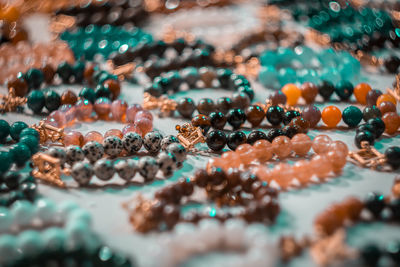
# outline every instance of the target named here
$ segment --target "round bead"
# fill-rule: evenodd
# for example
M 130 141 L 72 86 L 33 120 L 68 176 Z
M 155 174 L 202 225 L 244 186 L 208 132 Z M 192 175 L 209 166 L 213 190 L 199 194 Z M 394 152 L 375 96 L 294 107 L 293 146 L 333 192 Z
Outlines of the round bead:
M 20 137 L 20 133 L 26 128 L 28 128 L 28 125 L 25 123 L 21 121 L 16 121 L 18 122 L 14 122 L 10 127 L 10 136 L 16 141 L 18 141 Z
M 318 94 L 318 88 L 315 84 L 308 82 L 304 82 L 300 88 L 301 92 L 301 96 L 305 101 L 308 104 L 310 104 L 314 102 L 316 97 Z
M 123 145 L 121 139 L 115 136 L 109 136 L 103 140 L 103 144 L 104 152 L 111 157 L 116 157 L 121 154 L 121 153 L 123 149 Z
M 48 199 L 44 198 L 43 198 L 41 199 L 40 199 L 35 202 L 36 216 L 41 220 L 44 225 L 51 223 L 54 219 L 57 211 L 57 208 L 54 202 Z
M 193 99 L 189 98 L 183 98 L 179 100 L 177 104 L 177 110 L 182 117 L 187 118 L 191 118 L 193 113 L 196 109 Z
M 242 109 L 236 108 L 230 110 L 227 115 L 227 120 L 229 124 L 234 128 L 232 129 L 236 129 L 240 128 L 242 124 L 246 121 L 246 116 Z
M 369 131 L 362 131 L 357 133 L 356 132 L 355 140 L 355 144 L 358 148 L 362 148 L 362 147 L 361 143 L 365 141 L 366 142 L 370 145 L 373 145 L 375 140 L 374 135 Z
M 165 176 L 171 176 L 176 167 L 177 161 L 176 157 L 172 154 L 164 151 L 165 152 L 161 152 L 157 157 L 157 161 L 158 167 L 164 175 Z
M 43 231 L 42 236 L 45 250 L 48 251 L 59 251 L 63 249 L 64 249 L 66 239 L 67 239 L 65 231 L 62 229 L 54 227 L 51 227 Z
M 120 121 L 125 121 L 126 117 L 126 111 L 128 106 L 126 102 L 123 100 L 117 99 L 119 100 L 114 100 L 111 105 L 111 113 L 113 120 Z
M 46 151 L 47 154 L 52 157 L 59 159 L 61 165 L 65 164 L 66 160 L 66 153 L 64 149 L 62 148 L 56 147 L 52 147 Z
M 96 94 L 94 90 L 91 88 L 85 87 L 80 91 L 79 96 L 79 97 L 87 100 L 91 102 L 89 103 L 94 103 L 96 99 Z
M 385 125 L 385 133 L 391 135 L 395 134 L 398 130 L 400 126 L 400 116 L 395 112 L 389 112 L 383 115 L 382 119 Z
M 286 111 L 283 115 L 283 123 L 286 125 L 292 122 L 293 119 L 297 117 L 300 117 L 301 115 L 298 111 L 294 110 L 288 110 L 290 111 Z
M 315 153 L 320 154 L 326 153 L 329 151 L 332 141 L 330 137 L 326 135 L 319 135 L 315 137 L 312 144 L 312 147 Z
M 395 106 L 392 102 L 386 101 L 385 102 L 381 102 L 378 106 L 379 109 L 381 113 L 381 115 L 383 115 L 388 112 L 396 112 L 396 104 Z
M 145 149 L 151 153 L 155 153 L 161 150 L 161 142 L 163 138 L 163 136 L 158 132 L 153 131 L 146 134 L 143 140 L 143 142 Z
M 173 135 L 169 135 L 165 137 L 164 137 L 161 142 L 161 148 L 164 152 L 168 146 L 173 143 L 179 143 L 179 140 Z
M 40 88 L 40 87 L 44 80 L 44 76 L 42 71 L 41 70 L 32 68 L 27 71 L 25 75 L 25 79 L 28 84 L 29 88 L 36 89 Z
M 305 134 L 301 133 L 294 135 L 291 140 L 292 148 L 296 155 L 303 156 L 308 155 L 306 154 L 310 151 L 312 144 L 312 142 L 309 136 Z
M 385 207 L 386 206 L 385 201 L 385 196 L 380 193 L 375 192 L 371 192 L 370 194 L 369 192 L 365 201 L 365 208 L 371 212 L 374 216 L 376 218 L 380 218 L 381 213 Z
M 109 130 L 104 134 L 104 138 L 106 138 L 110 136 L 115 136 L 121 139 L 123 138 L 123 134 L 122 131 L 121 131 L 117 129 L 111 129 Z
M 10 126 L 8 122 L 4 120 L 0 120 L 0 141 L 3 141 L 10 133 Z
M 341 112 L 337 107 L 333 106 L 328 106 L 324 108 L 321 115 L 323 121 L 327 126 L 328 128 L 332 128 L 336 126 L 340 121 L 342 116 Z
M 263 140 L 259 140 L 254 143 L 253 147 L 255 154 L 256 158 L 261 162 L 267 161 L 271 159 L 273 155 L 273 152 L 271 143 L 266 140 L 262 139 Z
M 24 144 L 28 146 L 30 150 L 32 155 L 38 152 L 39 148 L 39 139 L 37 137 L 30 135 L 25 136 L 21 137 L 19 142 Z
M 354 89 L 354 94 L 356 99 L 360 104 L 365 105 L 367 104 L 367 102 L 366 98 L 369 91 L 373 89 L 368 84 L 364 83 L 359 83 Z
M 64 145 L 67 146 L 72 145 L 83 146 L 84 142 L 84 138 L 82 134 L 80 132 L 74 131 L 67 131 L 64 137 Z
M 79 185 L 88 185 L 93 175 L 93 170 L 91 165 L 87 163 L 83 162 L 79 162 L 74 164 L 71 170 L 71 175 L 76 182 L 78 182 Z
M 240 145 L 246 143 L 247 139 L 245 134 L 243 132 L 239 131 L 235 131 L 230 133 L 227 138 L 227 143 L 228 147 L 232 150 L 234 150 Z
M 110 118 L 109 117 L 111 109 L 111 100 L 107 98 L 103 97 L 101 97 L 97 99 L 94 104 L 94 110 L 99 117 L 99 118 L 104 119 Z
M 335 90 L 335 92 L 342 101 L 346 101 L 350 99 L 351 95 L 352 95 L 354 90 L 354 86 L 348 81 L 341 81 L 336 85 Z
M 314 105 L 310 105 L 306 107 L 305 107 L 302 112 L 302 117 L 307 120 L 310 124 L 310 127 L 314 127 L 317 125 L 321 118 L 321 113 L 319 109 L 315 106 Z
M 58 65 L 56 72 L 59 76 L 62 79 L 63 83 L 70 83 L 70 80 L 73 75 L 73 69 L 71 65 L 67 62 L 63 62 Z
M 201 98 L 197 106 L 197 109 L 199 113 L 200 114 L 208 116 L 209 114 L 215 110 L 215 105 L 213 101 L 211 99 L 207 98 L 203 98 L 202 100 Z
M 95 164 L 93 168 L 95 176 L 101 180 L 106 181 L 110 180 L 113 176 L 115 171 L 113 165 L 112 161 L 111 161 L 107 159 L 99 159 Z
M 232 100 L 230 98 L 226 97 L 220 97 L 222 98 L 218 98 L 216 106 L 217 111 L 222 112 L 224 114 L 226 114 L 233 106 Z
M 70 165 L 72 166 L 75 163 L 81 161 L 83 161 L 85 157 L 84 153 L 81 147 L 74 145 L 70 145 L 72 146 L 68 146 L 65 150 L 66 156 L 66 162 Z
M 174 155 L 177 159 L 177 161 L 182 163 L 186 158 L 187 154 L 186 150 L 183 146 L 182 144 L 178 143 L 173 143 L 167 147 L 166 151 Z
M 286 104 L 287 100 L 287 99 L 286 95 L 282 92 L 280 91 L 276 91 L 275 93 L 270 96 L 269 95 L 269 99 L 271 103 L 271 105 L 277 105 L 282 104 L 282 105 Z
M 43 92 L 38 90 L 34 90 L 30 92 L 27 98 L 27 104 L 30 109 L 36 114 L 39 114 L 42 110 L 45 105 L 45 96 Z
M 15 163 L 19 166 L 24 166 L 26 162 L 30 159 L 31 155 L 31 151 L 30 151 L 29 147 L 24 144 L 20 143 L 14 144 L 11 148 L 9 152 L 14 162 Z
M 246 116 L 248 121 L 251 123 L 252 127 L 257 127 L 261 123 L 265 116 L 265 112 L 264 111 L 260 106 L 256 105 L 251 105 L 253 106 L 248 106 L 245 111 Z
M 16 96 L 20 97 L 24 97 L 27 95 L 28 91 L 28 85 L 23 77 L 16 77 L 7 82 L 7 87 L 8 89 L 13 88 L 15 92 Z
M 135 161 L 131 160 L 127 159 L 129 160 L 121 160 L 117 162 L 114 166 L 116 172 L 118 173 L 119 177 L 120 177 L 126 181 L 130 181 L 135 175 L 137 170 L 137 167 Z
M 244 109 L 249 106 L 251 101 L 250 100 L 249 96 L 245 93 L 234 93 L 232 97 L 232 105 L 235 109 L 236 108 Z
M 284 135 L 283 131 L 279 129 L 272 129 L 268 132 L 267 136 L 267 140 L 270 142 L 272 142 L 276 137 Z
M 24 256 L 32 256 L 38 254 L 41 250 L 43 246 L 42 239 L 38 232 L 36 231 L 30 230 L 26 230 L 21 233 L 18 237 L 17 241 L 18 245 L 19 250 L 20 249 Z
M 318 90 L 320 95 L 322 96 L 325 101 L 329 100 L 331 96 L 335 90 L 335 88 L 333 84 L 331 82 L 327 81 L 322 81 L 318 86 Z
M 198 127 L 199 127 L 202 129 L 203 133 L 207 133 L 211 126 L 210 118 L 207 116 L 200 114 L 199 114 L 194 117 L 193 117 L 191 121 L 193 126 Z
M 362 119 L 363 118 L 363 114 L 360 109 L 354 106 L 349 106 L 343 110 L 342 118 L 344 122 L 345 123 L 350 127 L 354 127 L 358 125 Z
M 17 240 L 15 236 L 6 234 L 4 234 L 0 236 L 0 264 L 10 263 L 11 262 L 16 261 L 19 255 L 17 243 Z
M 391 146 L 393 147 L 389 147 L 385 152 L 385 156 L 387 160 L 387 163 L 395 170 L 400 167 L 400 147 L 399 147 Z
M 375 118 L 368 120 L 367 123 L 368 124 L 372 126 L 374 136 L 376 137 L 374 138 L 379 138 L 383 133 L 385 130 L 385 125 L 384 121 L 380 118 Z
M 223 129 L 226 123 L 227 119 L 225 115 L 221 112 L 212 112 L 209 116 L 210 121 L 211 125 L 214 129 Z
M 61 98 L 59 94 L 54 91 L 53 91 L 50 90 L 45 93 L 45 106 L 47 110 L 51 112 L 57 110 L 61 105 Z
M 377 105 L 377 100 L 382 93 L 380 90 L 373 89 L 368 92 L 366 98 L 367 104 L 368 106 L 372 106 Z
M 112 95 L 112 99 L 116 99 L 120 94 L 121 89 L 120 84 L 117 80 L 111 79 L 109 79 L 104 82 L 104 87 L 110 91 Z
M 378 107 L 382 102 L 386 102 L 387 101 L 393 103 L 395 105 L 397 105 L 396 99 L 391 95 L 389 94 L 384 94 L 380 95 L 377 99 L 376 104 Z
M 380 250 L 376 245 L 372 244 L 367 244 L 369 245 L 366 245 L 360 249 L 360 256 L 364 263 L 369 265 L 371 266 L 375 266 L 378 264 L 380 257 L 381 259 L 382 254 Z
M 363 117 L 364 121 L 368 121 L 369 119 L 376 118 L 381 118 L 382 116 L 382 115 L 380 111 L 375 105 L 370 105 L 372 106 L 367 106 L 363 111 Z
M 267 138 L 266 134 L 263 132 L 258 130 L 254 130 L 248 135 L 247 139 L 247 143 L 252 145 L 259 140 L 266 140 Z
M 289 138 L 285 136 L 278 136 L 271 142 L 273 151 L 278 157 L 282 159 L 288 157 L 290 154 L 292 150 L 292 146 L 291 142 Z
M 9 170 L 11 166 L 13 161 L 12 160 L 12 154 L 8 152 L 4 151 L 0 151 L 0 175 L 1 175 L 5 173 Z
M 83 146 L 83 151 L 85 155 L 85 156 L 89 161 L 93 163 L 102 158 L 104 154 L 104 150 L 103 146 L 99 143 L 95 141 L 90 141 Z
M 9 229 L 13 223 L 14 220 L 13 215 L 10 211 L 10 210 L 4 207 L 0 207 L 0 232 L 6 231 L 9 230 Z
M 11 207 L 11 212 L 14 218 L 14 222 L 19 226 L 23 227 L 27 226 L 31 223 L 34 216 L 34 209 L 32 205 L 29 201 L 23 200 L 19 200 L 21 201 L 16 201 Z
M 39 132 L 36 130 L 32 128 L 26 128 L 22 130 L 20 134 L 20 138 L 24 137 L 25 136 L 33 136 L 39 140 L 40 138 Z M 0 123 L 1 125 L 1 120 Z
M 297 104 L 299 98 L 300 98 L 302 91 L 294 84 L 286 84 L 282 89 L 281 91 L 286 95 L 287 100 L 287 104 L 293 106 Z
M 157 162 L 153 157 L 145 156 L 140 159 L 138 163 L 138 168 L 139 172 L 143 178 L 147 181 L 153 180 L 155 177 L 158 171 L 158 166 Z
M 267 110 L 266 114 L 267 120 L 272 124 L 270 125 L 276 126 L 282 123 L 283 119 L 284 112 L 283 108 L 282 108 L 278 106 L 270 106 Z
M 224 132 L 219 130 L 216 130 L 209 132 L 206 137 L 206 142 L 209 148 L 214 151 L 218 151 L 222 150 L 225 146 L 227 142 L 227 140 L 226 136 Z
M 143 141 L 142 137 L 138 134 L 134 132 L 127 132 L 129 133 L 125 134 L 122 140 L 122 143 L 124 148 L 128 153 L 129 154 L 134 154 L 138 152 L 141 148 L 143 143 Z

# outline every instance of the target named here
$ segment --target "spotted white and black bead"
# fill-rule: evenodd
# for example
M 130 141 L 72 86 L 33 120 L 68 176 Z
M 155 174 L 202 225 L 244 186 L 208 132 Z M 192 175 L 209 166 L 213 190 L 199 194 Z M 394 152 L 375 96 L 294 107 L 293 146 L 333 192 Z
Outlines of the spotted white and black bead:
M 59 147 L 50 147 L 52 148 L 48 149 L 46 153 L 50 156 L 56 158 L 60 160 L 60 164 L 63 166 L 65 164 L 67 157 L 66 153 L 64 149 Z
M 137 169 L 137 167 L 135 161 L 129 159 L 127 160 L 121 160 L 117 162 L 114 166 L 115 171 L 116 171 L 121 178 L 127 181 L 129 181 L 135 176 Z
M 171 176 L 176 168 L 177 164 L 177 160 L 175 156 L 172 154 L 168 152 L 161 152 L 157 157 L 157 161 L 159 169 L 160 169 L 165 176 Z
M 69 146 L 65 149 L 66 155 L 66 162 L 70 165 L 72 166 L 74 163 L 79 162 L 84 160 L 85 156 L 83 151 L 81 147 L 73 145 L 70 146 Z
M 144 142 L 144 146 L 148 152 L 149 151 L 151 153 L 155 153 L 161 150 L 161 142 L 163 138 L 163 137 L 159 132 L 153 131 L 146 134 L 143 141 Z
M 161 148 L 164 152 L 168 146 L 173 143 L 179 143 L 178 139 L 173 135 L 167 135 L 169 136 L 164 137 L 161 142 Z
M 113 176 L 115 172 L 115 170 L 112 161 L 109 160 L 104 158 L 97 161 L 94 166 L 94 173 L 98 179 L 99 178 L 101 180 L 106 181 L 110 180 Z
M 79 162 L 74 164 L 71 171 L 71 175 L 76 182 L 80 185 L 88 185 L 93 175 L 93 170 L 92 166 L 88 163 L 83 162 Z
M 129 154 L 134 154 L 138 152 L 141 148 L 143 143 L 143 139 L 142 138 L 139 134 L 132 132 L 127 132 L 129 133 L 125 134 L 122 140 L 123 147 L 127 152 Z
M 121 139 L 116 136 L 109 136 L 103 140 L 103 144 L 104 152 L 111 157 L 117 157 L 121 153 L 123 149 L 123 145 Z
M 138 170 L 142 177 L 146 179 L 144 180 L 153 180 L 155 177 L 158 171 L 158 165 L 156 159 L 152 157 L 146 156 L 142 158 L 141 158 L 138 163 Z
M 86 158 L 91 162 L 95 162 L 103 157 L 104 153 L 104 149 L 102 145 L 99 143 L 95 141 L 90 141 L 83 146 L 83 150 Z
M 186 158 L 187 154 L 186 149 L 179 143 L 173 143 L 167 147 L 166 151 L 172 154 L 176 157 L 177 161 L 177 166 L 178 168 L 182 167 L 182 164 Z

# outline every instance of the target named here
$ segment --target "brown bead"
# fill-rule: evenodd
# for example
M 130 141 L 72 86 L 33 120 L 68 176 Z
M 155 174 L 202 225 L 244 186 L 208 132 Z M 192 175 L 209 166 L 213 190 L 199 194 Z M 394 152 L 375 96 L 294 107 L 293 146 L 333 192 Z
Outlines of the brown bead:
M 172 201 L 172 192 L 169 188 L 165 187 L 157 191 L 156 192 L 154 196 L 155 196 L 155 198 L 159 200 L 167 203 L 171 203 Z
M 45 82 L 48 84 L 50 84 L 52 83 L 54 78 L 55 72 L 54 68 L 49 64 L 46 64 L 43 68 L 42 66 L 42 71 L 44 75 Z
M 396 104 L 395 106 L 392 102 L 388 101 L 384 101 L 379 104 L 378 108 L 380 111 L 382 115 L 382 117 L 385 113 L 392 112 L 396 112 Z
M 22 29 L 15 29 L 17 30 L 12 30 L 10 33 L 10 39 L 13 44 L 16 44 L 21 41 L 25 41 L 28 40 L 28 35 L 26 31 Z
M 291 121 L 289 125 L 294 126 L 299 126 L 301 131 L 301 133 L 307 133 L 307 132 L 310 127 L 310 122 L 302 117 L 296 117 Z
M 387 112 L 389 113 L 385 113 L 382 117 L 382 121 L 384 122 L 385 126 L 385 133 L 391 135 L 395 134 L 398 130 L 400 126 L 400 116 L 395 112 Z
M 268 195 L 265 195 L 259 202 L 259 206 L 264 216 L 265 217 L 269 219 L 271 221 L 275 221 L 276 217 L 279 215 L 280 211 L 280 207 L 278 201 L 274 198 L 273 198 Z
M 248 95 L 244 93 L 234 93 L 232 97 L 233 107 L 236 108 L 244 109 L 250 105 L 250 99 Z
M 24 97 L 27 95 L 28 91 L 28 85 L 24 79 L 22 78 L 16 78 L 16 77 L 8 81 L 7 85 L 8 89 L 13 88 L 14 88 L 16 96 L 20 97 Z
M 182 186 L 182 191 L 183 195 L 188 196 L 192 194 L 194 190 L 194 188 L 193 184 L 190 180 L 182 178 L 177 182 Z
M 241 173 L 238 169 L 234 168 L 229 168 L 231 169 L 228 169 L 227 175 L 229 186 L 234 187 L 240 183 L 240 173 Z
M 164 219 L 166 224 L 168 228 L 173 228 L 175 224 L 179 221 L 180 216 L 180 212 L 178 208 L 176 206 L 170 205 L 166 205 L 164 208 L 163 213 Z
M 87 83 L 92 84 L 93 84 L 93 75 L 95 71 L 95 65 L 93 64 L 87 64 L 87 66 L 85 68 L 84 73 L 84 77 Z
M 212 168 L 209 174 L 209 178 L 210 182 L 214 185 L 219 185 L 223 183 L 223 182 L 227 180 L 227 178 L 225 172 L 220 168 Z
M 358 220 L 362 211 L 364 207 L 364 205 L 362 201 L 357 198 L 353 197 L 349 197 L 343 202 L 343 206 L 344 204 L 346 210 L 347 218 L 354 222 L 354 221 Z
M 210 69 L 206 67 L 202 67 L 204 68 L 200 68 L 199 72 L 200 76 L 200 79 L 203 81 L 206 88 L 210 88 L 212 85 L 212 83 L 216 76 L 215 72 Z
M 191 122 L 193 126 L 198 127 L 202 127 L 200 128 L 208 130 L 207 127 L 208 129 L 211 125 L 211 123 L 209 117 L 201 114 L 199 114 L 192 118 Z
M 309 82 L 304 82 L 300 88 L 302 98 L 307 102 L 305 103 L 310 104 L 314 102 L 316 97 L 318 94 L 318 87 L 314 84 Z
M 70 90 L 66 90 L 68 91 L 64 91 L 61 96 L 61 105 L 68 104 L 74 105 L 77 101 L 78 99 L 75 93 Z
M 184 98 L 180 99 L 177 104 L 177 110 L 181 116 L 182 116 L 185 118 L 191 118 L 193 113 L 196 109 L 193 99 L 184 97 L 186 98 Z
M 109 89 L 112 94 L 112 98 L 115 99 L 120 95 L 121 89 L 119 81 L 111 79 L 109 79 L 104 82 L 104 87 Z
M 330 235 L 334 233 L 341 225 L 341 223 L 337 216 L 328 212 L 324 212 L 317 217 L 315 221 L 315 227 L 317 232 L 321 234 L 328 235 Z
M 261 123 L 265 116 L 265 112 L 264 111 L 260 106 L 256 105 L 253 105 L 246 108 L 245 113 L 248 121 L 251 123 L 252 127 L 256 127 L 257 126 Z
M 194 181 L 196 185 L 200 187 L 204 187 L 208 184 L 209 178 L 209 176 L 206 170 L 202 169 L 199 169 L 195 172 L 194 177 Z
M 215 105 L 213 101 L 211 99 L 207 98 L 203 98 L 202 100 L 201 98 L 197 106 L 197 109 L 200 115 L 201 114 L 208 116 L 211 112 L 215 111 Z
M 221 111 L 223 114 L 227 114 L 228 111 L 233 108 L 233 103 L 231 99 L 231 98 L 225 97 L 218 98 L 216 108 L 220 113 Z

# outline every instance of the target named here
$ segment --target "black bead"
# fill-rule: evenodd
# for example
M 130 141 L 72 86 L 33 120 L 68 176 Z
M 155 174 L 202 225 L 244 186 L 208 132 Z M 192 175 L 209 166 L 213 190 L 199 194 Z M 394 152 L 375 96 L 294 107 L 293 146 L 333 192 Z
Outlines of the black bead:
M 227 119 L 225 115 L 221 112 L 212 112 L 209 116 L 211 124 L 212 127 L 216 129 L 223 129 L 226 123 Z
M 227 142 L 227 140 L 226 136 L 224 132 L 220 130 L 214 130 L 210 132 L 209 132 L 206 137 L 206 142 L 209 148 L 214 151 L 218 151 L 222 150 L 225 146 Z
M 244 86 L 241 86 L 236 90 L 240 93 L 244 93 L 249 97 L 251 101 L 253 100 L 255 95 L 254 90 L 250 87 L 246 85 L 242 85 Z
M 389 243 L 387 247 L 386 251 L 388 255 L 397 265 L 398 267 L 400 264 L 400 243 L 399 241 L 396 241 Z
M 229 88 L 231 77 L 233 74 L 233 72 L 231 70 L 227 69 L 218 69 L 217 72 L 217 77 L 221 87 L 226 89 L 230 89 Z
M 294 110 L 288 110 L 290 111 L 286 111 L 283 116 L 283 123 L 286 125 L 290 123 L 294 118 L 302 116 L 301 115 L 298 111 Z
M 376 266 L 382 254 L 380 249 L 375 245 L 374 244 L 370 244 L 365 246 L 361 249 L 360 254 L 362 259 L 367 266 Z
M 391 211 L 392 215 L 392 219 L 398 222 L 400 222 L 400 199 L 398 198 L 392 200 L 391 201 L 388 205 Z
M 19 186 L 20 178 L 21 180 L 21 175 L 17 172 L 13 171 L 9 171 L 4 177 L 4 182 L 7 187 L 11 190 L 17 189 Z
M 367 123 L 363 123 L 365 124 L 360 124 L 356 129 L 356 133 L 364 131 L 368 131 L 372 132 L 374 131 L 373 127 L 369 124 Z
M 31 182 L 25 182 L 21 184 L 20 189 L 23 194 L 27 199 L 32 200 L 35 198 L 36 191 L 37 189 L 37 185 L 35 183 Z
M 45 93 L 45 106 L 47 109 L 47 110 L 51 112 L 58 109 L 60 107 L 61 103 L 61 98 L 59 94 L 54 91 L 53 91 L 50 90 Z
M 286 125 L 286 126 L 282 128 L 282 131 L 284 135 L 290 138 L 291 138 L 295 135 L 301 131 L 299 130 L 301 130 L 299 126 L 295 125 Z
M 73 76 L 74 72 L 72 66 L 67 62 L 63 62 L 58 65 L 56 72 L 59 76 L 62 79 L 63 83 L 69 83 L 72 76 Z
M 371 192 L 372 193 L 368 193 L 365 203 L 365 207 L 372 213 L 375 218 L 380 218 L 381 213 L 382 211 L 385 207 L 385 199 L 383 194 L 379 193 Z
M 85 64 L 84 62 L 80 61 L 79 61 L 74 64 L 73 69 L 74 82 L 77 83 L 82 83 L 84 78 Z
M 248 135 L 247 139 L 247 143 L 252 145 L 259 140 L 264 139 L 262 140 L 267 140 L 267 135 L 263 132 L 259 130 L 254 130 Z
M 374 135 L 369 131 L 363 131 L 356 133 L 355 140 L 355 145 L 359 148 L 361 148 L 361 142 L 366 141 L 370 144 L 368 145 L 373 145 L 375 140 Z
M 385 156 L 388 164 L 394 169 L 396 169 L 400 167 L 400 147 L 392 146 L 393 147 L 389 147 L 385 152 Z
M 107 88 L 104 86 L 100 84 L 98 85 L 97 86 L 95 90 L 96 99 L 103 97 L 111 99 L 111 91 Z
M 284 135 L 285 134 L 281 131 L 283 130 L 277 129 L 272 129 L 268 132 L 267 136 L 267 140 L 270 142 L 272 142 L 276 137 Z
M 384 61 L 384 65 L 386 69 L 388 72 L 393 74 L 397 73 L 397 71 L 400 65 L 400 58 L 396 56 L 393 55 L 388 58 L 387 57 Z
M 367 121 L 374 118 L 381 118 L 381 116 L 382 116 L 380 111 L 374 104 L 373 106 L 369 106 L 364 108 L 363 113 L 363 117 L 364 121 Z
M 241 126 L 246 120 L 246 116 L 243 110 L 238 108 L 236 108 L 230 110 L 227 115 L 227 120 L 229 124 L 234 128 L 232 129 L 237 129 L 241 127 Z
M 322 96 L 325 101 L 329 100 L 331 96 L 335 90 L 335 88 L 333 84 L 331 82 L 327 81 L 322 81 L 318 86 L 318 90 L 320 95 Z
M 282 123 L 283 119 L 284 112 L 283 108 L 282 108 L 278 106 L 271 106 L 267 109 L 266 116 L 267 119 L 271 125 L 276 126 Z
M 226 97 L 222 97 L 217 99 L 216 109 L 224 114 L 228 114 L 226 113 L 233 107 L 233 103 L 231 99 L 231 98 Z
M 374 118 L 367 121 L 367 123 L 371 125 L 373 127 L 373 131 L 375 138 L 379 138 L 383 133 L 385 130 L 385 125 L 382 119 L 378 118 Z
M 246 135 L 241 131 L 236 131 L 230 133 L 227 138 L 227 143 L 228 147 L 232 150 L 234 150 L 240 145 L 246 143 L 247 139 L 246 140 Z

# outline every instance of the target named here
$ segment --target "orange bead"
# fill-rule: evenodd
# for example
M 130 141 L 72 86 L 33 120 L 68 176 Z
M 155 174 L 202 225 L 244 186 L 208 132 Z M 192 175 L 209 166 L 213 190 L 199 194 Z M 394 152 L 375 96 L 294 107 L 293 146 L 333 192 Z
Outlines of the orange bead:
M 8 20 L 6 21 L 12 22 L 17 21 L 20 16 L 20 12 L 19 11 L 16 7 L 12 6 L 10 6 L 4 10 L 3 11 L 0 18 L 1 19 Z
M 282 92 L 286 95 L 287 99 L 287 104 L 293 106 L 297 104 L 297 102 L 301 95 L 301 90 L 294 84 L 287 84 L 282 88 Z
M 328 126 L 326 127 L 332 128 L 336 126 L 340 121 L 342 116 L 341 113 L 341 112 L 337 107 L 333 106 L 328 106 L 324 108 L 321 115 L 322 117 L 323 122 Z
M 383 94 L 379 96 L 377 100 L 376 105 L 377 106 L 383 102 L 388 101 L 386 102 L 390 102 L 393 103 L 396 107 L 396 100 L 392 95 L 388 94 Z
M 360 104 L 365 105 L 367 104 L 366 97 L 369 91 L 372 89 L 371 86 L 366 83 L 359 83 L 354 89 L 354 94 L 356 99 Z
M 382 119 L 385 124 L 385 133 L 389 134 L 390 135 L 395 134 L 400 126 L 400 116 L 395 112 L 388 112 L 383 115 Z

